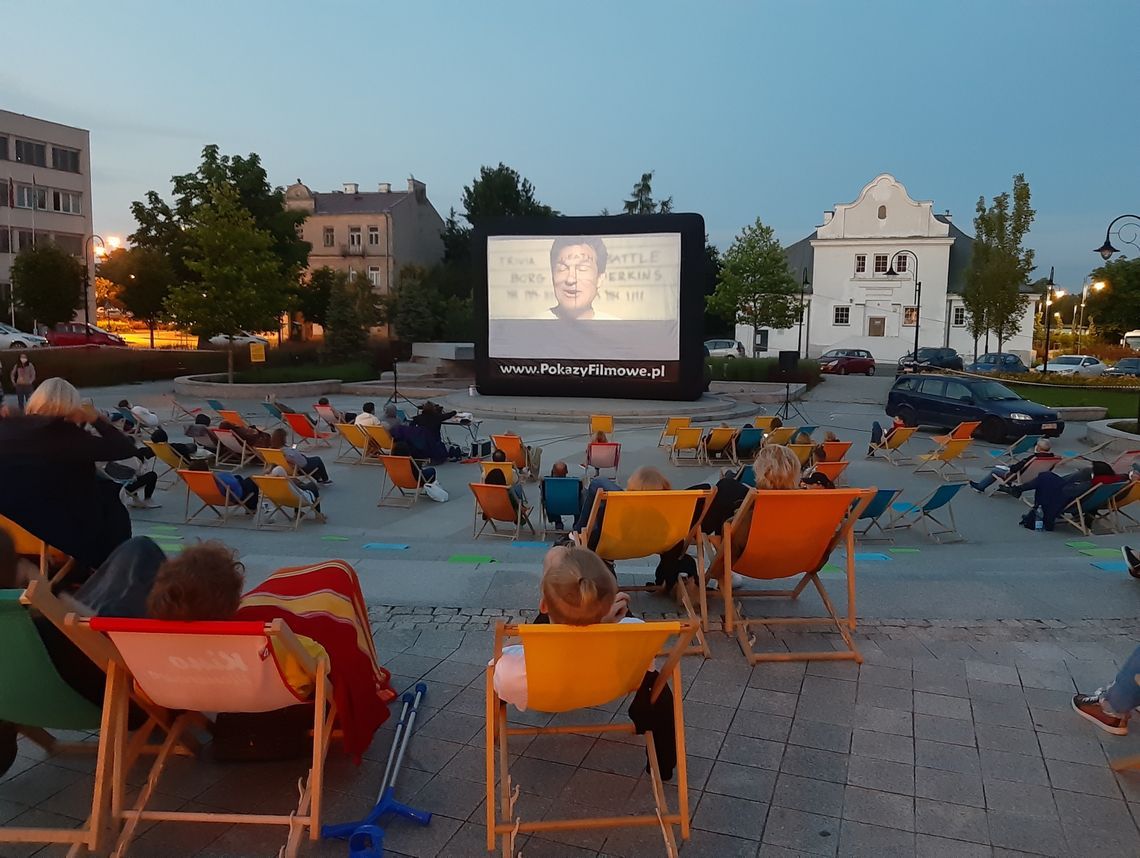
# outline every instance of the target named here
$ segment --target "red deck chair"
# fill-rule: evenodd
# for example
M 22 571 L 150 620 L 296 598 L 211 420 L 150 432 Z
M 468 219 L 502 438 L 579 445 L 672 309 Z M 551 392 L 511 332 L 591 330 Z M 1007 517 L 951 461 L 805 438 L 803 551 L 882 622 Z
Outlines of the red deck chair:
M 283 417 L 296 437 L 300 439 L 299 444 L 306 447 L 311 446 L 319 446 L 330 447 L 332 443 L 328 440 L 332 433 L 318 431 L 306 414 L 284 412 Z

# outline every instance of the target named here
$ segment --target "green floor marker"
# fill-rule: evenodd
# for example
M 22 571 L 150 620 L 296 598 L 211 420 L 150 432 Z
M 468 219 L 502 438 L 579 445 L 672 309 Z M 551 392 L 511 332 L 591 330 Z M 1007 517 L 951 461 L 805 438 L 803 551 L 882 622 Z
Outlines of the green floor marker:
M 348 541 L 350 537 L 335 535 L 326 535 L 321 537 L 321 541 Z
M 149 533 L 148 536 L 153 540 L 157 542 L 168 541 L 181 541 L 185 538 L 180 535 L 163 533 Z
M 471 564 L 492 563 L 496 561 L 491 556 L 466 555 L 453 555 L 448 558 L 448 562 L 460 564 Z
M 915 548 L 907 548 L 889 548 L 888 552 L 896 554 L 914 554 L 921 553 L 921 549 Z
M 845 570 L 840 567 L 835 565 L 836 564 L 828 563 L 823 566 L 821 573 L 843 573 Z
M 1119 549 L 1103 548 L 1093 548 L 1089 549 L 1081 549 L 1080 553 L 1089 557 L 1108 558 L 1114 558 L 1119 557 L 1121 553 Z
M 1074 541 L 1067 541 L 1065 544 L 1069 547 L 1075 549 L 1080 549 L 1093 548 L 1097 547 L 1095 543 L 1087 541 L 1078 540 Z
M 157 532 L 178 532 L 178 527 L 170 525 L 155 524 L 150 526 L 150 530 Z

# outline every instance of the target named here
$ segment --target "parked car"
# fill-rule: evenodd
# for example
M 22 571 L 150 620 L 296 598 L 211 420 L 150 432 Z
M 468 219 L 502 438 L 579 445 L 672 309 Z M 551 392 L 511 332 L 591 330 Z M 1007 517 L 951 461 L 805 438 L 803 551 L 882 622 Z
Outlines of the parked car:
M 127 343 L 119 336 L 104 330 L 94 325 L 89 325 L 80 322 L 58 323 L 54 329 L 47 331 L 47 341 L 54 346 L 101 345 L 119 347 L 126 347 Z
M 964 362 L 960 355 L 952 348 L 932 347 L 919 347 L 917 354 L 917 361 L 912 353 L 905 354 L 898 362 L 896 374 L 937 370 L 963 370 Z
M 1030 371 L 1018 355 L 1009 353 L 986 353 L 972 363 L 965 366 L 964 371 L 978 373 L 1026 373 Z
M 844 375 L 851 374 L 864 374 L 872 377 L 876 371 L 875 359 L 870 352 L 862 349 L 831 349 L 819 357 L 820 372 L 825 373 Z
M 232 341 L 235 346 L 247 346 L 251 344 L 260 344 L 266 346 L 270 345 L 268 339 L 251 333 L 247 331 L 241 330 L 231 335 L 221 334 L 211 337 L 209 341 L 213 346 L 222 347 L 226 347 Z
M 1065 427 L 1057 411 L 1027 400 L 996 380 L 940 374 L 904 375 L 896 379 L 889 393 L 885 411 L 888 415 L 899 418 L 908 426 L 929 425 L 949 428 L 965 421 L 982 421 L 976 435 L 996 443 L 1010 436 L 1019 437 L 1029 434 L 1038 434 L 1054 437 L 1060 436 Z
M 23 349 L 44 347 L 48 345 L 48 340 L 40 336 L 26 333 L 8 325 L 0 323 L 0 348 Z
M 1069 375 L 1098 376 L 1102 375 L 1107 367 L 1099 358 L 1086 355 L 1063 355 L 1049 360 L 1047 371 L 1044 362 L 1035 367 L 1035 371 Z
M 738 341 L 727 339 L 712 339 L 704 341 L 710 357 L 730 358 L 743 357 L 747 354 L 742 344 Z
M 1122 358 L 1116 362 L 1116 364 L 1106 369 L 1103 374 L 1106 376 L 1118 377 L 1131 376 L 1140 376 L 1140 358 Z

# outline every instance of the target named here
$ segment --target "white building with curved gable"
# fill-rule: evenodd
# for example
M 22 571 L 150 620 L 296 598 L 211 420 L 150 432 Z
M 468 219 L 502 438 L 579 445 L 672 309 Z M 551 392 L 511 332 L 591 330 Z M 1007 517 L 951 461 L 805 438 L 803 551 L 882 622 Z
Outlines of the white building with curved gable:
M 763 357 L 802 346 L 801 351 L 812 358 L 832 348 L 867 348 L 879 361 L 895 361 L 914 348 L 916 316 L 919 323 L 919 346 L 953 347 L 969 361 L 974 355 L 974 343 L 966 328 L 966 313 L 961 297 L 974 240 L 955 226 L 949 213 L 934 214 L 932 201 L 914 201 L 897 178 L 884 172 L 865 186 L 854 201 L 824 212 L 823 222 L 815 232 L 785 249 L 789 264 L 798 279 L 807 276 L 804 323 L 788 329 L 761 329 L 755 332 L 748 326 L 737 326 L 737 339 Z M 1019 334 L 1002 345 L 1004 351 L 1030 355 L 1033 308 L 1027 308 Z M 921 305 L 916 308 L 915 271 L 921 284 Z M 997 343 L 991 336 L 990 347 L 996 351 Z M 985 349 L 984 339 L 979 345 L 979 354 Z

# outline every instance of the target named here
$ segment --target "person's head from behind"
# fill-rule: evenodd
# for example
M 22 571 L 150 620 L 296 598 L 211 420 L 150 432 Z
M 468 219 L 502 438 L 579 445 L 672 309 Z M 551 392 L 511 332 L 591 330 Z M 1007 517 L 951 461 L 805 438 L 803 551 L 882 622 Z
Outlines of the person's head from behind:
M 280 449 L 286 446 L 287 440 L 287 434 L 284 428 L 276 428 L 270 435 L 270 447 L 276 449 Z
M 119 401 L 118 406 L 120 408 L 126 409 L 130 409 L 131 405 L 127 399 L 123 399 Z
M 328 406 L 330 405 L 329 401 L 327 397 L 320 397 L 317 404 L 323 406 Z
M 375 410 L 375 404 L 372 402 L 365 402 L 362 407 L 363 413 L 374 414 Z
M 209 426 L 211 422 L 211 418 L 208 415 L 200 413 L 201 414 L 196 415 L 194 420 L 195 424 L 202 426 Z
M 1035 452 L 1045 454 L 1051 453 L 1051 440 L 1044 438 L 1040 438 L 1035 445 Z
M 44 381 L 28 399 L 25 410 L 25 414 L 73 419 L 82 410 L 82 402 L 78 391 L 71 383 L 60 377 L 52 377 Z
M 506 462 L 507 458 L 505 452 L 499 448 L 495 448 L 492 454 L 492 462 Z
M 392 403 L 387 403 L 384 408 L 384 417 L 390 419 L 397 419 L 397 407 Z
M 551 470 L 551 476 L 556 477 L 564 477 L 568 476 L 568 466 L 566 462 L 560 460 L 554 463 Z
M 662 472 L 651 466 L 642 466 L 633 472 L 628 479 L 626 486 L 626 491 L 671 491 L 671 484 Z
M 550 550 L 544 558 L 541 591 L 540 610 L 549 615 L 551 622 L 570 625 L 589 625 L 601 622 L 611 610 L 617 591 L 617 580 L 598 555 L 586 548 L 575 546 L 558 546 Z
M 753 464 L 756 488 L 782 490 L 793 489 L 799 486 L 801 466 L 795 454 L 785 446 L 769 445 L 761 448 Z
M 782 420 L 778 417 L 773 417 L 771 423 L 771 429 L 775 429 L 783 427 Z
M 605 432 L 598 430 L 594 435 L 592 439 L 592 443 L 608 443 L 608 439 Z
M 152 619 L 172 621 L 230 620 L 238 609 L 244 578 L 244 567 L 236 558 L 233 550 L 217 541 L 186 547 L 179 555 L 165 561 L 159 569 L 153 586 L 147 600 L 147 616 Z
M 608 255 L 604 242 L 597 236 L 581 236 L 577 237 L 559 237 L 554 240 L 550 253 L 552 279 L 557 306 L 556 313 L 563 318 L 593 318 L 593 304 L 600 286 L 604 282 Z
M 840 440 L 834 431 L 825 431 L 824 440 L 825 443 L 834 443 Z
M 484 479 L 484 484 L 506 486 L 507 482 L 506 477 L 502 469 L 496 468 L 488 471 Z

